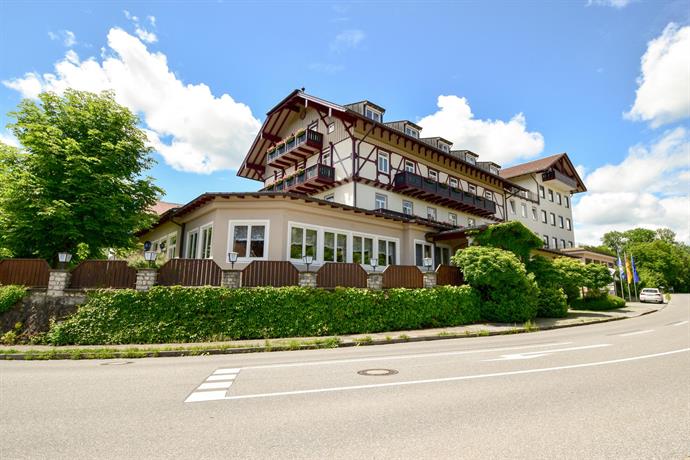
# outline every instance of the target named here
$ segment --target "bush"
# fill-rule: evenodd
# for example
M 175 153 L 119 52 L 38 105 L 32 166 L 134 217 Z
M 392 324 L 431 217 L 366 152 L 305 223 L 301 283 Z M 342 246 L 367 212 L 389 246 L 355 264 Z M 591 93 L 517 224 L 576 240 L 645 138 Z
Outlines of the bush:
M 567 297 L 562 288 L 551 286 L 547 287 L 540 287 L 538 299 L 538 305 L 537 316 L 547 318 L 561 318 L 567 316 L 568 308 Z
M 584 287 L 588 288 L 588 290 L 598 292 L 600 291 L 613 282 L 613 278 L 609 269 L 606 265 L 595 263 L 591 263 L 584 266 Z
M 543 240 L 521 223 L 517 221 L 511 221 L 502 223 L 490 225 L 486 230 L 477 233 L 475 239 L 478 246 L 487 246 L 501 249 L 509 251 L 513 253 L 522 261 L 528 261 L 532 250 L 541 248 L 543 245 Z
M 477 322 L 480 318 L 479 295 L 469 286 L 446 286 L 433 289 L 393 289 L 386 291 L 375 291 L 353 288 L 340 288 L 329 290 L 294 287 L 238 289 L 212 288 L 156 287 L 146 293 L 129 290 L 105 290 L 91 293 L 87 302 L 63 322 L 54 324 L 46 335 L 47 342 L 55 345 L 74 344 L 94 344 L 196 342 L 224 339 L 247 339 L 370 333 L 392 330 L 453 326 Z
M 27 292 L 25 288 L 21 286 L 11 285 L 4 286 L 0 286 L 0 314 L 4 313 L 10 309 L 15 305 L 24 297 L 25 297 Z
M 563 289 L 567 297 L 568 304 L 571 306 L 580 296 L 581 289 L 585 283 L 585 266 L 580 260 L 566 257 L 559 257 L 553 260 L 553 265 L 558 272 L 561 281 L 560 285 Z
M 525 267 L 512 252 L 490 247 L 473 246 L 457 252 L 453 259 L 453 263 L 462 269 L 467 283 L 478 291 L 482 299 L 481 310 L 482 318 L 490 321 L 505 322 L 524 322 L 536 317 L 538 289 L 532 274 L 527 274 Z
M 588 296 L 584 298 L 578 299 L 570 306 L 574 309 L 584 310 L 605 311 L 625 307 L 626 303 L 624 299 L 610 294 L 599 296 Z

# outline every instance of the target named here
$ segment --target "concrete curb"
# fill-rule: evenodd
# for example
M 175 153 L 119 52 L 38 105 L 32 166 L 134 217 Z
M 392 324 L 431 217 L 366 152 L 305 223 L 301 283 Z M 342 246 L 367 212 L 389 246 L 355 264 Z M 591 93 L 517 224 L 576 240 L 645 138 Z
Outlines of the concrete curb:
M 659 309 L 643 312 L 635 316 L 623 316 L 598 319 L 581 323 L 577 323 L 539 327 L 529 330 L 521 325 L 509 330 L 489 331 L 484 330 L 473 332 L 440 334 L 403 338 L 378 339 L 364 340 L 351 339 L 345 342 L 340 341 L 336 346 L 320 346 L 316 344 L 307 344 L 296 346 L 282 345 L 250 347 L 237 347 L 198 349 L 160 350 L 150 350 L 133 348 L 119 351 L 111 350 L 108 357 L 95 356 L 97 349 L 90 353 L 88 349 L 83 349 L 70 353 L 53 350 L 40 350 L 17 353 L 0 353 L 0 360 L 53 360 L 98 359 L 133 359 L 159 357 L 178 357 L 212 355 L 256 353 L 261 352 L 290 351 L 381 345 L 455 339 L 518 334 L 592 325 L 640 317 L 660 311 L 665 308 L 667 304 L 663 304 Z M 324 337 L 325 340 L 335 337 Z M 290 340 L 288 338 L 275 340 Z M 107 345 L 101 349 L 108 349 Z

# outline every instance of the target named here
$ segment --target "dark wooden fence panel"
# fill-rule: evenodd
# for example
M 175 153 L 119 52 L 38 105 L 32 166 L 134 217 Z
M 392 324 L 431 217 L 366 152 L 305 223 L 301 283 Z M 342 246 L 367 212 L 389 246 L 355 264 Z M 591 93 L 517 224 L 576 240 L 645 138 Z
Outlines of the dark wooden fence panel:
M 464 278 L 462 272 L 458 267 L 447 265 L 441 265 L 436 269 L 437 279 L 436 283 L 440 286 L 443 285 L 448 285 L 459 286 L 464 283 Z
M 7 259 L 0 261 L 0 284 L 8 285 L 11 284 L 22 285 L 28 287 L 35 287 L 44 288 L 48 286 L 50 266 L 44 259 Z
M 415 266 L 392 265 L 387 267 L 383 273 L 383 289 L 394 288 L 423 288 L 423 275 L 419 268 Z
M 73 288 L 135 288 L 136 280 L 136 269 L 129 266 L 126 261 L 118 260 L 85 260 L 78 265 L 72 272 L 70 287 Z
M 171 259 L 162 266 L 158 273 L 157 284 L 165 286 L 179 285 L 182 286 L 221 286 L 222 272 L 219 266 L 212 259 Z
M 353 263 L 347 263 L 327 262 L 317 271 L 317 286 L 326 288 L 343 287 L 358 287 L 363 288 L 367 287 L 367 273 L 359 264 Z
M 247 287 L 272 286 L 274 287 L 299 285 L 299 272 L 292 263 L 285 261 L 254 261 L 242 270 L 242 286 Z

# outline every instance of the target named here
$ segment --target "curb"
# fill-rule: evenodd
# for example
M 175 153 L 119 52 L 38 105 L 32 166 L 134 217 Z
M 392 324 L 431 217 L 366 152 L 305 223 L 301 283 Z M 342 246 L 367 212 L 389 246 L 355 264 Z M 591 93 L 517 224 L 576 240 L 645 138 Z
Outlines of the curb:
M 212 355 L 225 355 L 267 352 L 308 350 L 394 344 L 420 342 L 453 339 L 508 335 L 584 326 L 635 318 L 648 315 L 662 310 L 666 305 L 656 310 L 650 310 L 633 317 L 624 316 L 607 318 L 583 323 L 577 323 L 539 327 L 529 330 L 521 326 L 510 330 L 492 331 L 482 331 L 436 335 L 402 338 L 359 340 L 354 339 L 347 342 L 340 342 L 335 346 L 321 346 L 313 344 L 294 346 L 282 345 L 270 346 L 222 348 L 166 350 L 126 350 L 109 352 L 109 357 L 100 357 L 86 351 L 75 353 L 58 352 L 51 350 L 39 350 L 31 352 L 0 354 L 0 360 L 71 360 L 94 359 L 133 359 L 163 357 L 178 357 Z

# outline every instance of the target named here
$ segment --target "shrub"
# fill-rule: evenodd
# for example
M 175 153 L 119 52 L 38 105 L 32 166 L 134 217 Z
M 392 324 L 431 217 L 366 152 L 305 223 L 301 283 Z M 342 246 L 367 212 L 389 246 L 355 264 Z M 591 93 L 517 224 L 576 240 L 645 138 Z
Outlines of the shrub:
M 588 290 L 598 292 L 613 282 L 613 278 L 607 266 L 602 264 L 591 263 L 584 266 L 584 286 L 588 288 Z
M 453 257 L 453 263 L 462 269 L 467 283 L 478 290 L 482 300 L 481 309 L 481 315 L 483 319 L 501 322 L 524 322 L 535 317 L 537 310 L 537 299 L 538 289 L 532 274 L 527 274 L 525 267 L 512 252 L 490 247 L 473 246 L 459 251 Z
M 25 297 L 27 292 L 25 288 L 21 286 L 11 285 L 4 286 L 0 286 L 0 314 L 4 313 L 10 309 L 15 305 L 24 297 Z
M 74 344 L 157 343 L 203 341 L 223 339 L 246 339 L 371 333 L 390 330 L 411 329 L 433 326 L 444 327 L 477 322 L 480 318 L 479 295 L 469 286 L 446 286 L 433 289 L 392 289 L 388 291 L 375 291 L 353 288 L 340 288 L 329 290 L 296 287 L 227 289 L 210 287 L 193 288 L 177 287 L 156 287 L 146 293 L 129 290 L 104 290 L 91 293 L 87 302 L 63 322 L 54 324 L 46 335 L 47 342 L 55 345 Z
M 571 305 L 572 308 L 582 310 L 587 310 L 602 311 L 616 309 L 625 307 L 626 303 L 624 299 L 608 294 L 594 297 L 590 296 L 584 298 L 578 299 Z
M 547 318 L 561 318 L 567 316 L 568 308 L 567 297 L 562 288 L 551 286 L 546 287 L 540 287 L 539 291 L 537 316 Z
M 542 247 L 544 241 L 521 223 L 517 221 L 510 221 L 502 223 L 490 225 L 486 230 L 477 232 L 475 239 L 478 245 L 493 247 L 509 251 L 515 254 L 520 260 L 525 261 L 529 260 L 531 251 Z
M 585 285 L 585 266 L 580 260 L 566 257 L 560 257 L 553 260 L 553 264 L 559 274 L 560 280 L 560 284 L 567 296 L 568 304 L 572 306 L 574 301 L 580 297 L 581 288 Z

